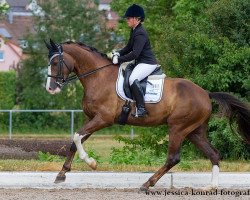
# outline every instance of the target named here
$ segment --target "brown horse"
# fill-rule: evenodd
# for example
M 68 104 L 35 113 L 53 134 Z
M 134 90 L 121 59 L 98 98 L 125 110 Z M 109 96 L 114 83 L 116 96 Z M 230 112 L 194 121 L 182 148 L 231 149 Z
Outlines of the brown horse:
M 156 104 L 145 104 L 149 114 L 146 118 L 135 118 L 130 115 L 126 124 L 142 126 L 154 126 L 163 124 L 167 124 L 169 128 L 169 136 L 168 157 L 165 164 L 145 183 L 142 185 L 141 190 L 148 190 L 150 186 L 154 186 L 159 179 L 180 161 L 180 149 L 185 137 L 189 140 L 207 156 L 211 161 L 213 166 L 212 173 L 212 187 L 218 187 L 219 159 L 219 152 L 208 142 L 207 135 L 208 122 L 212 111 L 211 98 L 220 104 L 225 116 L 232 120 L 235 119 L 238 125 L 238 132 L 246 142 L 250 143 L 250 110 L 248 106 L 229 94 L 225 93 L 209 93 L 200 87 L 188 80 L 177 78 L 166 78 L 164 84 L 163 96 L 160 102 Z M 112 64 L 110 60 L 103 54 L 93 48 L 80 43 L 68 42 L 60 44 L 55 44 L 51 39 L 50 44 L 46 43 L 46 45 L 49 50 L 49 63 L 48 76 L 46 88 L 49 93 L 54 94 L 59 93 L 63 85 L 77 77 L 84 88 L 83 106 L 83 110 L 88 119 L 84 126 L 75 134 L 72 144 L 65 162 L 55 181 L 56 183 L 65 181 L 66 178 L 65 173 L 71 170 L 71 163 L 77 150 L 80 158 L 86 161 L 92 169 L 96 169 L 96 163 L 94 159 L 90 158 L 83 148 L 82 143 L 88 139 L 94 132 L 118 122 L 118 117 L 120 114 L 124 102 L 116 93 L 116 82 L 118 74 L 118 66 Z M 77 76 L 69 77 L 70 72 L 74 72 Z M 133 107 L 132 112 L 136 109 Z

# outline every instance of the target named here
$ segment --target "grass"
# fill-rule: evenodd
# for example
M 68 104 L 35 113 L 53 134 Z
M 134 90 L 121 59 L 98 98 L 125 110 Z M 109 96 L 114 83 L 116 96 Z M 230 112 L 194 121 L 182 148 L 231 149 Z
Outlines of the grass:
M 43 162 L 36 160 L 16 160 L 8 159 L 6 160 L 0 160 L 0 171 L 58 171 L 61 169 L 64 162 L 63 161 L 57 162 Z M 134 165 L 112 165 L 106 162 L 98 164 L 97 171 L 105 171 L 128 172 L 154 172 L 158 170 L 161 166 L 160 165 L 156 166 Z M 174 172 L 211 172 L 211 165 L 210 161 L 203 159 L 193 161 L 185 161 L 185 166 L 181 163 L 175 166 L 171 171 Z M 227 172 L 250 172 L 250 163 L 246 161 L 222 161 L 220 164 L 220 171 Z M 72 171 L 92 171 L 85 163 L 81 162 L 73 162 Z
M 154 166 L 138 165 L 130 165 L 120 164 L 118 165 L 109 163 L 109 156 L 112 150 L 112 147 L 122 147 L 124 144 L 115 141 L 111 135 L 94 135 L 86 141 L 84 148 L 89 152 L 92 151 L 100 158 L 100 163 L 98 163 L 97 171 L 109 171 L 132 172 L 152 172 L 156 171 L 161 167 L 159 164 Z M 52 162 L 35 160 L 19 160 L 9 159 L 5 160 L 1 159 L 0 162 L 0 171 L 58 171 L 61 169 L 65 159 L 60 159 L 56 161 Z M 183 172 L 181 171 L 189 172 L 193 171 L 198 172 L 211 172 L 211 162 L 207 159 L 199 159 L 197 160 L 183 160 L 170 171 L 175 172 Z M 220 166 L 220 170 L 226 172 L 250 172 L 250 165 L 249 161 L 237 160 L 235 161 L 221 161 Z M 79 160 L 77 155 L 73 163 L 72 167 L 72 171 L 92 171 L 86 164 Z M 64 135 L 64 138 L 69 138 L 69 135 Z M 20 135 L 19 138 L 24 137 Z M 38 136 L 32 135 L 36 138 Z M 53 137 L 54 139 L 59 137 Z

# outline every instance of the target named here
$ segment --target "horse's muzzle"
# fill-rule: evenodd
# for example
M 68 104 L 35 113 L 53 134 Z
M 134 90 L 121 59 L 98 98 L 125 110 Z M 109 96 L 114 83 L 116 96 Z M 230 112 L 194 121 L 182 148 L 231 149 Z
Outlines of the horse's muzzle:
M 45 89 L 51 94 L 53 94 L 51 95 L 57 94 L 61 92 L 61 90 L 58 86 L 57 88 L 53 90 L 51 88 Z
M 51 95 L 57 94 L 61 92 L 61 85 L 59 84 L 55 81 L 53 81 L 51 77 L 48 77 L 47 80 L 46 86 L 46 90 L 51 94 L 53 94 Z

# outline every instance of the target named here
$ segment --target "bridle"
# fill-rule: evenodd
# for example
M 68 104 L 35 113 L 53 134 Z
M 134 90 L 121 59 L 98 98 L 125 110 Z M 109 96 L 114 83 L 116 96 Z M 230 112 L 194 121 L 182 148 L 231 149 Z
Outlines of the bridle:
M 52 62 L 54 58 L 58 57 L 59 58 L 58 67 L 58 72 L 56 76 L 54 76 L 50 74 L 48 74 L 48 77 L 51 77 L 56 79 L 55 83 L 61 88 L 66 84 L 67 84 L 67 77 L 65 80 L 63 73 L 63 63 L 66 66 L 70 74 L 71 72 L 71 71 L 67 64 L 65 62 L 63 58 L 63 53 L 61 45 L 58 45 L 58 52 L 54 52 L 51 57 L 50 56 L 48 68 L 51 68 L 51 62 Z
M 48 77 L 51 77 L 56 79 L 55 83 L 61 88 L 67 84 L 75 80 L 86 77 L 106 67 L 113 65 L 112 63 L 108 64 L 98 68 L 82 74 L 78 75 L 73 75 L 67 78 L 64 78 L 63 69 L 63 65 L 65 65 L 70 74 L 72 71 L 65 62 L 63 58 L 63 52 L 62 47 L 61 45 L 57 45 L 58 47 L 58 52 L 54 52 L 50 58 L 48 67 L 51 67 L 51 62 L 52 62 L 54 58 L 58 57 L 59 58 L 58 67 L 58 72 L 56 76 L 55 76 L 48 74 Z M 87 49 L 86 49 L 84 50 L 91 51 Z

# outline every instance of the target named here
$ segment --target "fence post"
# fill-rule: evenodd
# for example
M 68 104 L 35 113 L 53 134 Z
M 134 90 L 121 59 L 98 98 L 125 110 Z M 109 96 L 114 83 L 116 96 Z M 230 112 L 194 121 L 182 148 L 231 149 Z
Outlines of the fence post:
M 71 110 L 71 138 L 73 138 L 74 126 L 74 112 L 75 111 Z
M 12 110 L 10 110 L 9 113 L 9 139 L 12 139 Z
M 135 139 L 134 138 L 135 133 L 134 135 L 134 129 L 135 128 L 131 127 L 131 134 L 130 135 L 131 139 Z

